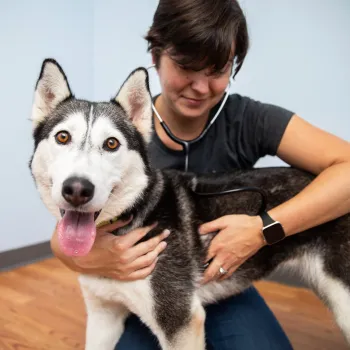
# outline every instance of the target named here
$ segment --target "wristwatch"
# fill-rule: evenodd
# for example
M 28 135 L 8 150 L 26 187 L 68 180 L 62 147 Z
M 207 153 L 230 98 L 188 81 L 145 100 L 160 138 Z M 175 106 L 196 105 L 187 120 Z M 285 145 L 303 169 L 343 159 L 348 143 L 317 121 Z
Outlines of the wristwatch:
M 265 242 L 269 245 L 275 244 L 276 243 L 282 240 L 286 237 L 283 227 L 280 222 L 276 221 L 269 216 L 267 212 L 264 212 L 259 215 L 261 218 L 263 222 L 263 227 L 262 231 Z

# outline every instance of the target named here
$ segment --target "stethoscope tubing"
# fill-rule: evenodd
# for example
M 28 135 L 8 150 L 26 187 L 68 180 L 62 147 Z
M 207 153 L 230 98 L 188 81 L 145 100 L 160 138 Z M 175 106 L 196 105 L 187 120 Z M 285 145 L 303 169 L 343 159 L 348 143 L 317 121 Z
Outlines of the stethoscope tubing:
M 186 173 L 188 171 L 190 146 L 198 142 L 206 135 L 210 128 L 213 124 L 220 114 L 228 98 L 230 91 L 231 84 L 233 79 L 231 74 L 229 81 L 229 83 L 225 90 L 225 95 L 221 104 L 218 110 L 215 115 L 207 126 L 198 137 L 194 139 L 189 141 L 181 139 L 174 135 L 159 114 L 152 101 L 152 108 L 160 123 L 160 124 L 166 133 L 174 142 L 179 144 L 183 146 L 183 150 L 185 154 L 185 164 L 184 169 Z M 146 68 L 148 70 L 155 67 L 155 65 L 152 65 Z

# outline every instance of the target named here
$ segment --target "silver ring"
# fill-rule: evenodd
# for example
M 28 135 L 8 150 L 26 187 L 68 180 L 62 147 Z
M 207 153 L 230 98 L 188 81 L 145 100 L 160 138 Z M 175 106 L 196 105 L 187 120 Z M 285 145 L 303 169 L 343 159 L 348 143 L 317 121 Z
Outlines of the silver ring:
M 221 275 L 227 274 L 229 272 L 226 270 L 222 267 L 220 267 L 219 271 Z

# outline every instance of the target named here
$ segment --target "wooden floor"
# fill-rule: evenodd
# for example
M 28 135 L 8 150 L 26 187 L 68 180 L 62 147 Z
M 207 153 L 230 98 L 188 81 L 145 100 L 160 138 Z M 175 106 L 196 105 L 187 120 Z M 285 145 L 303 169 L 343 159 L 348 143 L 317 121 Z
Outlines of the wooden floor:
M 85 315 L 84 306 L 75 275 L 54 258 L 48 260 L 5 273 L 0 273 L 0 350 L 29 350 L 33 349 L 52 350 L 83 349 L 84 339 Z M 261 282 L 256 285 L 259 290 L 280 321 L 296 350 L 319 350 L 323 349 L 338 350 L 347 349 L 344 341 L 329 312 L 312 293 L 306 290 L 284 286 L 268 282 Z

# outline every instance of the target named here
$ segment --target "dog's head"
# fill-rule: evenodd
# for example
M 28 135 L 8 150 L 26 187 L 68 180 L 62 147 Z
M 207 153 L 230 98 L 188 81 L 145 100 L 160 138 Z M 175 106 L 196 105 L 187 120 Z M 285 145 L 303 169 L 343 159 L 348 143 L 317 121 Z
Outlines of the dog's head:
M 35 90 L 32 114 L 34 145 L 34 153 L 29 164 L 37 188 L 43 201 L 52 214 L 59 220 L 58 233 L 62 251 L 68 255 L 86 255 L 91 248 L 96 234 L 96 226 L 99 222 L 113 218 L 127 209 L 136 201 L 148 184 L 149 167 L 146 152 L 152 129 L 152 102 L 148 82 L 148 74 L 146 69 L 140 68 L 133 71 L 126 80 L 115 97 L 107 102 L 96 103 L 75 98 L 72 93 L 66 76 L 57 62 L 48 58 L 43 63 Z

